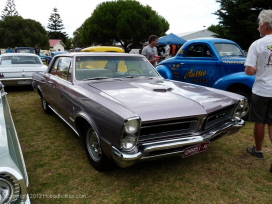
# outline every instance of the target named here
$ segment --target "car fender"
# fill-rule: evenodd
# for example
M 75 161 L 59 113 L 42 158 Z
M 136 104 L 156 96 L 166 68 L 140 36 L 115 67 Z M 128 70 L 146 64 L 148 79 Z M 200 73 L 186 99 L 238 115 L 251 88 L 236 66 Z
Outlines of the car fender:
M 162 77 L 166 79 L 171 79 L 172 81 L 173 77 L 172 74 L 170 70 L 167 66 L 163 65 L 160 65 L 156 67 L 157 70 Z
M 114 139 L 116 139 L 116 141 L 109 141 L 107 137 L 105 137 L 105 135 L 99 131 L 99 129 L 97 126 L 97 121 L 94 120 L 87 112 L 83 111 L 80 111 L 76 114 L 75 119 L 75 126 L 76 126 L 74 130 L 83 140 L 84 138 L 83 132 L 84 124 L 86 124 L 90 125 L 93 129 L 99 136 L 102 148 L 104 152 L 107 156 L 109 159 L 111 156 L 111 146 L 113 145 L 117 147 L 119 147 L 120 139 L 119 137 Z
M 242 84 L 244 85 L 251 90 L 252 90 L 252 87 L 255 80 L 255 76 L 251 76 L 247 75 L 243 72 L 239 72 L 231 74 L 230 74 L 223 77 L 219 79 L 213 84 L 213 88 L 221 89 L 222 90 L 228 90 L 229 88 L 230 87 L 235 84 Z

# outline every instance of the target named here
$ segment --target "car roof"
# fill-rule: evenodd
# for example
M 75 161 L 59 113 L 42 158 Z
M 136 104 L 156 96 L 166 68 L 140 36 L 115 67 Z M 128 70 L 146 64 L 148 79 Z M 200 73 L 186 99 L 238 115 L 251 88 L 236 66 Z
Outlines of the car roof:
M 33 53 L 4 53 L 0 55 L 1 56 L 39 56 Z
M 186 41 L 191 43 L 194 42 L 204 42 L 219 43 L 235 43 L 234 41 L 226 39 L 221 38 L 216 38 L 208 37 L 204 38 L 198 38 Z
M 144 57 L 143 55 L 137 54 L 124 53 L 112 52 L 71 52 L 73 53 L 61 54 L 56 56 L 69 56 L 73 57 L 78 56 L 119 56 L 136 57 Z
M 88 47 L 81 50 L 81 52 L 117 52 L 124 53 L 124 50 L 123 49 L 119 47 L 109 46 L 91 46 L 93 47 Z
M 66 51 L 52 51 L 54 52 L 50 52 L 53 53 L 69 53 Z
M 15 49 L 34 49 L 36 48 L 30 47 L 15 47 Z

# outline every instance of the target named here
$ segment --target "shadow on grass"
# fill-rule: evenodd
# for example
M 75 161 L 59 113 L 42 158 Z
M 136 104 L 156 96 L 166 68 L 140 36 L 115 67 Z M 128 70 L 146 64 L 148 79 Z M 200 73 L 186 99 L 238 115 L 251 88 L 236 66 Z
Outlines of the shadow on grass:
M 25 92 L 34 91 L 33 87 L 30 85 L 28 86 L 5 86 L 4 89 L 6 92 Z

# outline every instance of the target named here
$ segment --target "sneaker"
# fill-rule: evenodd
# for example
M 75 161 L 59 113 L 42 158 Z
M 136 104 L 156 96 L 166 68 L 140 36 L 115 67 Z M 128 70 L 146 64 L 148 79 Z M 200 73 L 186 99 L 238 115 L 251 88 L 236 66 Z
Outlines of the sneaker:
M 247 152 L 253 156 L 258 157 L 256 158 L 263 159 L 263 157 L 264 159 L 263 154 L 262 152 L 257 152 L 255 151 L 255 147 L 253 146 L 254 147 L 249 147 L 247 148 Z

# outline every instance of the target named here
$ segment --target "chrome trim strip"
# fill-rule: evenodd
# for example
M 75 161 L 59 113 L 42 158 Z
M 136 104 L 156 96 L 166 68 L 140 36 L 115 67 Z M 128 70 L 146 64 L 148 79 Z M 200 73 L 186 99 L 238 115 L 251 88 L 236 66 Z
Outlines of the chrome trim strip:
M 10 81 L 23 80 L 32 80 L 32 77 L 29 78 L 29 77 L 25 78 L 0 78 L 0 81 Z
M 58 112 L 49 105 L 47 106 L 59 117 L 74 131 L 77 135 L 78 137 L 79 135 L 79 134 L 74 127 L 69 124 Z

